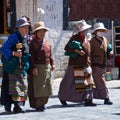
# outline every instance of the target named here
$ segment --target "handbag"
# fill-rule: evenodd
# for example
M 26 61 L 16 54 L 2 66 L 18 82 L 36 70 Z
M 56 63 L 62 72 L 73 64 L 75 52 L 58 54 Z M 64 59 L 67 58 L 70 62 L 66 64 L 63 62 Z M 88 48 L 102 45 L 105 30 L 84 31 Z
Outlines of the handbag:
M 15 71 L 19 64 L 19 58 L 14 56 L 11 57 L 7 60 L 3 55 L 1 59 L 2 60 L 3 68 L 3 70 L 9 73 L 13 73 Z

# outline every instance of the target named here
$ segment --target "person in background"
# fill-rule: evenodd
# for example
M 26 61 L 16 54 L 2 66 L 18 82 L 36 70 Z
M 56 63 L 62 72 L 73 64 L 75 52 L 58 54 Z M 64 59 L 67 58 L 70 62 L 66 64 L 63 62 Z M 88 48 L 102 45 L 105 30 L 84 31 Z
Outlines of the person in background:
M 20 106 L 20 105 L 24 105 L 27 98 L 27 69 L 29 69 L 29 61 L 30 55 L 26 50 L 26 46 L 23 45 L 25 39 L 24 38 L 28 33 L 30 23 L 29 25 L 28 21 L 24 18 L 18 18 L 16 22 L 16 32 L 10 35 L 7 40 L 3 45 L 1 50 L 2 52 L 2 53 L 3 71 L 6 73 L 3 73 L 2 87 L 1 96 L 1 104 L 4 105 L 5 111 L 8 112 L 12 112 L 11 107 L 12 104 L 14 104 L 13 112 L 18 113 L 25 112 Z M 9 66 L 9 67 L 7 66 L 9 62 L 11 59 L 16 61 L 11 63 L 14 63 Z
M 108 31 L 104 26 L 104 24 L 100 22 L 94 24 L 93 36 L 91 40 L 90 39 L 91 53 L 91 60 L 92 70 L 92 74 L 95 84 L 96 88 L 94 90 L 94 98 L 98 99 L 102 99 L 104 100 L 104 104 L 108 105 L 112 105 L 113 104 L 110 100 L 109 98 L 109 94 L 108 89 L 106 85 L 106 77 L 105 79 L 106 70 L 107 54 L 107 49 L 108 43 L 107 38 L 106 38 L 102 35 L 108 32 Z M 108 52 L 110 53 L 108 54 L 113 55 L 113 51 L 112 50 Z
M 29 26 L 29 31 L 25 38 L 28 40 L 26 40 L 29 45 L 32 39 L 32 31 L 33 29 L 31 23 L 30 18 L 26 16 L 21 16 L 26 19 L 30 25 Z
M 58 93 L 58 97 L 60 101 L 63 105 L 67 105 L 67 101 L 72 102 L 83 102 L 84 104 L 84 106 L 96 106 L 95 102 L 94 104 L 93 101 L 93 90 L 92 92 L 93 86 L 93 82 L 91 74 L 92 74 L 90 63 L 90 45 L 87 39 L 86 38 L 87 31 L 90 27 L 91 29 L 91 25 L 87 24 L 85 20 L 81 20 L 75 23 L 75 31 L 76 33 L 72 35 L 72 36 L 68 42 L 65 47 L 65 54 L 68 55 L 69 55 L 69 60 L 67 69 L 63 78 L 60 84 L 59 90 Z
M 49 97 L 52 93 L 51 82 L 51 70 L 54 70 L 55 68 L 54 61 L 52 57 L 51 48 L 51 46 L 49 42 L 45 37 L 46 32 L 50 29 L 46 27 L 43 21 L 41 21 L 36 23 L 35 23 L 33 31 L 34 36 L 33 39 L 30 44 L 30 51 L 31 57 L 30 61 L 31 63 L 30 78 L 28 84 L 29 97 L 30 107 L 35 108 L 36 111 L 44 111 L 45 109 L 45 104 L 47 104 Z

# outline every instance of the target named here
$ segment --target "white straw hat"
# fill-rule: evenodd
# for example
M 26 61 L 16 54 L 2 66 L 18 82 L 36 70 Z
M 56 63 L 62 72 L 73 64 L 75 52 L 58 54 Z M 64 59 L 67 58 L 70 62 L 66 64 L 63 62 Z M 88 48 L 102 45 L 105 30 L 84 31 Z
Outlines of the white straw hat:
M 75 23 L 74 25 L 77 27 L 77 31 L 80 32 L 88 29 L 91 28 L 91 25 L 87 24 L 85 20 L 84 19 L 76 22 Z
M 49 28 L 45 27 L 45 26 L 44 22 L 40 21 L 40 22 L 35 23 L 34 28 L 32 33 L 35 33 L 37 30 L 44 29 L 47 31 L 49 31 Z
M 103 32 L 107 32 L 109 30 L 105 28 L 103 23 L 99 22 L 97 23 L 95 23 L 93 27 L 94 27 L 93 33 L 97 30 L 103 30 Z

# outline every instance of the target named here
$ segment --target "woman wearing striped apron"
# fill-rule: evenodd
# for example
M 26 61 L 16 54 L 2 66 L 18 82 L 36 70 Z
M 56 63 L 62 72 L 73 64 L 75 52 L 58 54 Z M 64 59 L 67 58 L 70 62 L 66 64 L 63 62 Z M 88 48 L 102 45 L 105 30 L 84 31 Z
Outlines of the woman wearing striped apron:
M 96 106 L 96 104 L 92 102 L 93 98 L 93 90 L 92 92 L 93 85 L 93 81 L 91 76 L 92 70 L 91 72 L 90 61 L 90 56 L 89 58 L 90 52 L 90 45 L 88 41 L 85 37 L 87 29 L 91 28 L 91 25 L 89 25 L 84 21 L 86 20 L 81 20 L 77 22 L 76 21 L 75 26 L 76 34 L 72 36 L 65 47 L 65 54 L 70 56 L 69 59 L 68 66 L 64 76 L 60 84 L 60 86 L 58 96 L 60 100 L 60 101 L 63 105 L 67 105 L 67 102 L 65 101 L 76 102 L 83 102 L 85 106 Z

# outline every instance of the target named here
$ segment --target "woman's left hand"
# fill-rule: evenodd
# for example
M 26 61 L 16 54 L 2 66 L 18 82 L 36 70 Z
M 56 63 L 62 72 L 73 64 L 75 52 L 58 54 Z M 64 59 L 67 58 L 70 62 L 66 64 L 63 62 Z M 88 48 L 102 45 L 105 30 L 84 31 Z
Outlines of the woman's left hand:
M 55 65 L 52 65 L 51 68 L 52 71 L 55 70 Z
M 113 56 L 113 51 L 110 51 L 110 56 Z

